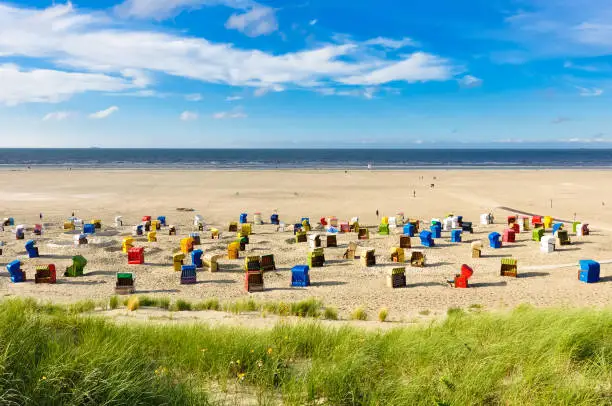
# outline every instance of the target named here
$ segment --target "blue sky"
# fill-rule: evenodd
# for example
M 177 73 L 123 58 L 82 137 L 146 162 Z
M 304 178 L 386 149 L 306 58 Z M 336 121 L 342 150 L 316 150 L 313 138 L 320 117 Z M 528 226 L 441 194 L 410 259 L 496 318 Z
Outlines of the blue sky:
M 408 147 L 487 146 L 514 147 L 542 145 L 612 148 L 610 97 L 612 93 L 612 2 L 601 0 L 436 0 L 427 2 L 376 0 L 140 0 L 108 1 L 78 0 L 68 3 L 35 0 L 7 2 L 0 0 L 0 147 L 360 147 Z

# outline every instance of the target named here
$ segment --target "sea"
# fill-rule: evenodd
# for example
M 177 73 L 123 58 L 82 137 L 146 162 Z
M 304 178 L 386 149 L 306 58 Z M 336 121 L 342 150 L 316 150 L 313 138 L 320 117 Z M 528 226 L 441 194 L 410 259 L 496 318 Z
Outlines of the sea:
M 207 169 L 234 170 L 301 169 L 368 169 L 375 170 L 430 169 L 509 169 L 532 168 L 550 169 L 571 168 L 612 168 L 612 149 L 502 149 L 222 149 L 90 149 L 0 149 L 0 169 L 28 168 L 105 169 Z

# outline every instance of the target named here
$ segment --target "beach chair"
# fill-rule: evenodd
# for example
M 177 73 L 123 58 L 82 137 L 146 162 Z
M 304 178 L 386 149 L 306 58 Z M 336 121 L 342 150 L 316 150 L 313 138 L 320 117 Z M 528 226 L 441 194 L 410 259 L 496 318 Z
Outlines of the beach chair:
M 517 216 L 513 215 L 514 216 L 508 216 L 507 219 L 507 223 L 509 226 L 517 222 Z
M 304 231 L 300 231 L 295 234 L 295 242 L 298 243 L 303 243 L 307 242 L 307 233 Z
M 567 230 L 558 230 L 556 234 L 556 244 L 559 246 L 571 245 L 571 240 L 569 236 L 569 234 Z
M 115 219 L 115 227 L 122 227 L 123 225 L 123 221 L 122 216 L 116 216 Z
M 545 230 L 542 228 L 535 228 L 532 232 L 532 240 L 535 241 L 540 242 L 543 236 L 544 236 Z
M 482 245 L 483 247 L 482 241 L 475 241 L 471 243 L 472 257 L 473 258 L 481 258 L 482 254 Z
M 600 279 L 600 265 L 598 262 L 591 260 L 579 260 L 580 271 L 578 273 L 578 280 L 582 282 L 589 283 L 597 283 Z
M 244 235 L 248 236 L 253 234 L 252 227 L 253 226 L 249 223 L 245 224 L 242 224 L 241 229 L 241 234 Z
M 397 219 L 394 217 L 389 217 L 388 220 L 388 226 L 390 230 L 393 229 L 397 228 Z
M 453 229 L 451 232 L 451 242 L 455 243 L 459 243 L 462 242 L 462 230 L 457 229 Z
M 403 248 L 399 247 L 394 247 L 396 248 L 391 248 L 390 253 L 391 261 L 393 262 L 400 263 L 404 263 L 405 261 L 405 253 Z
M 461 268 L 461 273 L 455 275 L 454 279 L 448 281 L 448 283 L 456 288 L 469 288 L 469 280 L 473 274 L 473 269 L 464 263 Z
M 496 232 L 492 232 L 488 236 L 490 248 L 497 249 L 501 248 L 502 246 L 501 236 L 500 234 Z
M 171 236 L 175 236 L 177 235 L 177 231 L 175 226 L 174 225 L 170 225 L 168 229 L 168 235 Z
M 199 231 L 203 231 L 204 225 L 204 219 L 202 215 L 198 214 L 197 213 L 194 217 L 193 226 Z
M 251 271 L 260 271 L 261 269 L 260 257 L 258 256 L 247 256 L 244 261 L 244 269 L 246 272 Z
M 135 279 L 133 273 L 129 272 L 118 272 L 116 275 L 116 282 L 115 293 L 119 295 L 127 295 L 135 293 Z
M 75 230 L 75 228 L 74 223 L 67 221 L 63 223 L 63 229 L 66 231 L 71 231 Z
M 83 233 L 88 234 L 95 234 L 96 231 L 95 226 L 94 224 L 84 224 L 83 229 Z
M 260 258 L 260 270 L 265 272 L 266 271 L 272 271 L 276 270 L 274 255 L 272 254 L 268 254 L 266 255 L 262 255 Z
M 310 286 L 309 269 L 310 269 L 308 265 L 296 265 L 291 270 L 291 287 L 306 287 Z
M 131 249 L 132 248 L 134 243 L 134 239 L 131 237 L 125 237 L 122 242 L 122 252 L 127 254 L 130 248 Z
M 180 272 L 182 267 L 184 264 L 185 254 L 181 252 L 177 252 L 179 253 L 174 253 L 172 257 L 173 261 L 173 267 L 175 272 Z
M 42 234 L 42 225 L 40 224 L 35 224 L 33 232 L 35 236 L 41 236 Z
M 402 248 L 408 249 L 411 248 L 411 240 L 410 236 L 406 235 L 401 235 L 399 239 L 399 246 Z
M 392 289 L 406 287 L 406 271 L 405 267 L 393 267 L 388 270 L 387 279 L 387 286 Z
M 246 224 L 248 221 L 247 216 L 248 218 L 248 214 L 246 213 L 241 213 L 239 217 L 239 223 L 242 224 Z
M 331 227 L 339 227 L 339 222 L 337 217 L 333 216 L 328 218 L 328 222 Z
M 546 253 L 551 253 L 555 251 L 555 240 L 553 236 L 543 236 L 540 243 L 540 251 Z
M 462 222 L 461 221 L 460 226 L 463 232 L 473 234 L 473 223 L 471 222 Z
M 359 221 L 357 217 L 354 218 L 350 220 L 349 232 L 353 232 L 357 233 L 359 232 L 360 226 Z M 341 230 L 342 228 L 342 223 L 341 225 Z
M 215 228 L 211 228 L 211 239 L 220 239 L 220 234 L 219 230 Z
M 545 216 L 543 220 L 543 225 L 545 229 L 550 229 L 552 226 L 554 219 L 550 216 Z
M 263 225 L 262 214 L 259 212 L 255 212 L 254 215 L 253 220 L 253 224 L 258 225 Z
M 421 241 L 421 245 L 425 247 L 431 247 L 435 246 L 435 243 L 432 237 L 432 233 L 429 231 L 423 230 L 419 235 L 419 237 Z
M 196 284 L 197 282 L 197 270 L 195 265 L 183 265 L 181 268 L 181 272 L 180 283 L 181 285 L 188 284 Z
M 502 258 L 501 261 L 500 276 L 514 277 L 515 279 L 518 275 L 517 270 L 517 260 L 512 258 Z
M 180 250 L 186 255 L 193 251 L 194 247 L 193 240 L 191 237 L 187 237 L 180 240 Z
M 323 267 L 325 262 L 325 259 L 324 252 L 323 248 L 314 248 L 308 252 L 308 256 L 307 258 L 309 267 L 312 268 Z
M 102 220 L 100 219 L 92 219 L 91 222 L 96 230 L 101 230 L 102 228 Z
M 447 231 L 445 232 L 451 231 L 453 224 L 453 218 L 451 217 L 446 217 L 442 222 L 442 227 L 443 231 Z
M 144 226 L 141 224 L 134 226 L 133 231 L 133 235 L 136 236 L 142 236 L 144 233 Z
M 333 234 L 327 234 L 326 237 L 326 242 L 325 246 L 328 247 L 337 247 L 337 236 Z
M 85 266 L 87 265 L 87 260 L 83 256 L 77 255 L 72 258 L 73 264 L 66 268 L 64 275 L 66 277 L 76 277 L 83 276 Z
M 353 231 L 353 229 L 351 225 L 350 226 L 348 222 L 340 222 L 338 228 L 339 232 L 343 233 L 347 233 Z M 358 222 L 356 225 L 358 230 L 359 227 Z
M 400 227 L 404 225 L 405 217 L 404 212 L 397 212 L 395 216 L 396 220 L 397 226 Z
M 507 243 L 514 243 L 516 240 L 516 234 L 514 230 L 512 229 L 506 229 L 503 234 L 502 241 L 502 242 Z
M 16 240 L 21 240 L 25 239 L 25 226 L 23 225 L 18 225 L 15 230 L 15 236 Z
M 86 234 L 78 234 L 80 235 L 75 235 L 73 238 L 75 247 L 76 246 L 84 245 L 88 244 L 88 239 Z
M 275 225 L 279 225 L 280 224 L 279 215 L 277 214 L 272 214 L 270 220 L 271 224 Z
M 36 243 L 34 240 L 30 240 L 26 242 L 25 247 L 26 251 L 28 255 L 28 258 L 38 258 L 39 256 L 39 251 L 37 246 L 36 248 Z
M 311 231 L 311 226 L 308 218 L 303 218 L 301 223 L 302 229 L 304 232 L 308 232 Z
M 47 284 L 56 284 L 56 268 L 54 264 L 49 264 L 47 265 L 40 265 L 35 267 L 35 283 L 38 284 L 44 283 Z
M 201 238 L 199 233 L 195 232 L 194 233 L 190 233 L 189 237 L 190 236 L 192 240 L 192 244 L 195 246 L 196 245 L 201 245 Z
M 316 234 L 312 234 L 308 236 L 308 240 L 309 248 L 316 248 L 321 247 L 322 244 L 320 235 Z
M 238 230 L 238 223 L 236 222 L 230 222 L 228 228 L 228 232 L 237 232 Z
M 410 237 L 414 237 L 415 233 L 415 228 L 413 224 L 409 223 L 407 224 L 405 224 L 403 228 L 403 234 L 408 236 Z
M 203 268 L 208 270 L 211 272 L 216 272 L 219 270 L 218 259 L 218 255 L 216 255 L 208 253 L 203 256 L 203 261 L 202 259 L 203 267 Z
M 348 247 L 344 254 L 343 253 L 343 258 L 346 259 L 352 260 L 356 259 L 357 244 L 354 242 L 349 242 Z
M 142 247 L 133 247 L 128 250 L 128 264 L 131 265 L 140 265 L 144 264 L 144 248 Z
M 161 227 L 165 227 L 167 225 L 167 221 L 166 216 L 159 216 L 158 215 L 157 220 L 161 226 Z
M 509 228 L 509 230 L 512 230 L 515 234 L 519 234 L 520 232 L 520 227 L 519 223 L 512 223 Z
M 360 254 L 360 259 L 362 266 L 367 267 L 371 267 L 375 265 L 376 263 L 375 250 L 373 249 L 365 249 L 361 255 Z
M 302 229 L 302 224 L 300 223 L 295 223 L 293 226 L 293 232 L 295 236 L 298 232 L 304 231 Z
M 488 225 L 493 224 L 492 216 L 491 213 L 480 214 L 480 221 L 481 225 Z
M 157 231 L 161 230 L 161 222 L 158 220 L 152 220 L 151 223 L 151 229 L 155 231 Z
M 3 253 L 3 251 L 5 244 L 5 242 L 4 241 L 0 241 L 0 257 Z
M 580 237 L 589 235 L 590 231 L 588 226 L 590 225 L 586 224 L 580 223 L 577 228 L 576 235 Z
M 19 260 L 15 260 L 11 262 L 6 266 L 10 276 L 11 282 L 16 283 L 26 282 L 26 272 L 21 269 L 22 264 Z
M 74 224 L 76 228 L 83 228 L 84 224 L 84 223 L 82 219 L 74 218 L 73 220 L 73 224 Z
M 152 219 L 153 218 L 149 215 L 144 215 L 146 216 L 143 216 L 141 220 L 143 224 L 144 223 L 150 223 Z
M 554 223 L 552 227 L 553 236 L 554 235 L 556 235 L 557 231 L 563 229 L 563 223 Z
M 366 228 L 359 228 L 358 235 L 358 239 L 361 240 L 368 240 L 369 238 L 369 230 Z
M 519 222 L 520 227 L 519 231 L 521 232 L 525 232 L 530 230 L 530 225 L 529 218 L 527 217 L 520 217 Z
M 411 252 L 411 254 L 410 263 L 412 267 L 424 267 L 425 265 L 426 258 L 425 254 L 421 251 L 416 250 Z
M 259 292 L 264 291 L 264 283 L 263 272 L 259 271 L 249 271 L 245 273 L 245 289 L 248 293 Z
M 237 238 L 236 242 L 238 242 L 240 251 L 244 251 L 246 250 L 246 246 L 249 242 L 249 241 L 248 237 L 244 236 L 239 236 L 241 237 Z
M 157 242 L 157 233 L 156 231 L 152 231 L 147 234 L 147 241 L 150 242 Z
M 408 223 L 409 225 L 410 223 L 413 227 L 413 233 L 412 235 L 408 234 L 412 237 L 420 232 L 420 224 L 419 220 L 414 219 L 410 219 Z M 405 230 L 404 233 L 405 234 L 406 234 Z
M 387 224 L 383 223 L 379 225 L 379 227 L 378 231 L 379 235 L 389 235 L 390 233 L 390 228 L 389 224 Z
M 240 246 L 240 242 L 233 242 L 228 245 L 228 259 L 239 259 Z
M 194 250 L 191 252 L 191 256 L 192 264 L 196 266 L 196 268 L 202 268 L 203 264 L 202 257 L 204 253 L 201 249 L 196 249 L 198 250 Z

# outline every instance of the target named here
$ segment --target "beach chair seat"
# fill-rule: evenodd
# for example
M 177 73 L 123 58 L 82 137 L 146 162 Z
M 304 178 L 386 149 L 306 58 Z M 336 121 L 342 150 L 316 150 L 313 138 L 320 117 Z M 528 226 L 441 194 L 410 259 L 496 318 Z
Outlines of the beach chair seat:
M 425 265 L 426 258 L 425 254 L 421 251 L 416 250 L 411 252 L 410 263 L 412 267 L 424 267 Z
M 453 229 L 451 232 L 451 242 L 455 243 L 459 243 L 462 242 L 462 232 L 464 231 L 457 229 Z
M 403 234 L 408 236 L 409 237 L 414 237 L 415 233 L 415 227 L 413 224 L 409 223 L 403 226 Z
M 88 244 L 88 239 L 86 234 L 78 234 L 80 235 L 76 235 L 73 237 L 74 243 L 74 245 L 79 246 Z
M 309 251 L 307 259 L 308 259 L 308 264 L 310 268 L 324 267 L 325 259 L 324 252 L 323 248 L 314 248 Z
M 242 224 L 241 229 L 241 234 L 244 235 L 249 236 L 253 234 L 253 229 L 251 224 L 249 223 L 245 224 Z
M 404 263 L 405 261 L 405 253 L 403 248 L 399 247 L 395 247 L 390 249 L 390 257 L 392 262 L 400 263 Z
M 346 259 L 353 260 L 357 258 L 356 256 L 357 248 L 357 244 L 354 242 L 349 242 L 348 247 L 344 254 L 343 253 L 343 258 Z
M 261 271 L 272 271 L 276 270 L 274 255 L 272 254 L 265 254 L 267 255 L 262 255 L 260 259 L 260 266 Z
M 192 240 L 192 244 L 195 246 L 196 245 L 201 245 L 201 238 L 199 233 L 195 232 L 196 233 L 190 233 L 189 238 L 190 236 Z
M 35 224 L 33 232 L 35 236 L 41 236 L 43 232 L 42 225 L 40 224 Z
M 482 254 L 482 245 L 483 247 L 482 241 L 474 241 L 471 243 L 472 257 L 473 258 L 481 258 Z
M 480 215 L 480 224 L 483 225 L 488 225 L 493 224 L 492 216 L 491 213 L 485 213 Z
M 366 228 L 359 228 L 358 235 L 358 239 L 361 240 L 368 240 L 369 238 L 369 230 Z
M 347 224 L 345 223 L 341 223 L 341 227 L 340 227 L 342 232 L 352 232 L 359 233 L 360 227 L 359 221 L 357 220 L 350 222 L 349 228 L 348 231 L 344 231 L 342 227 L 343 224 Z
M 193 239 L 194 238 L 188 237 L 181 239 L 180 244 L 180 250 L 186 255 L 192 252 L 194 248 Z
M 191 257 L 192 265 L 195 265 L 197 269 L 198 268 L 202 268 L 203 266 L 202 256 L 204 255 L 203 250 L 199 249 L 191 251 Z
M 514 230 L 512 229 L 507 229 L 503 231 L 505 232 L 504 233 L 502 238 L 502 242 L 507 243 L 514 243 L 516 240 L 516 234 Z
M 430 231 L 425 230 L 421 232 L 420 231 L 419 237 L 421 241 L 421 245 L 425 247 L 431 247 L 435 246 L 435 243 L 433 239 L 432 234 Z
M 239 223 L 242 224 L 246 224 L 248 221 L 248 214 L 246 213 L 241 213 L 239 217 Z
M 140 265 L 144 264 L 144 248 L 142 247 L 133 247 L 128 250 L 128 264 L 131 265 Z
M 211 228 L 211 239 L 220 239 L 220 232 L 219 230 L 215 228 Z
M 262 214 L 259 212 L 255 212 L 253 218 L 253 224 L 258 225 L 263 225 L 263 223 Z
M 135 279 L 133 273 L 129 272 L 118 272 L 116 275 L 116 282 L 115 293 L 119 295 L 127 295 L 135 293 Z
M 26 277 L 26 272 L 21 268 L 22 264 L 19 260 L 15 260 L 11 262 L 6 266 L 10 276 L 11 282 L 15 283 L 19 283 L 26 282 L 27 278 Z
M 309 269 L 310 269 L 308 265 L 296 265 L 291 270 L 291 287 L 306 287 L 310 286 Z
M 542 228 L 535 228 L 532 232 L 532 240 L 538 242 L 540 242 L 545 233 L 545 230 Z
M 157 242 L 157 233 L 156 231 L 152 231 L 147 234 L 147 241 L 150 242 Z
M 305 243 L 309 240 L 308 239 L 306 231 L 298 231 L 295 235 L 295 242 L 298 243 Z
M 102 228 L 102 220 L 100 219 L 92 219 L 91 222 L 96 230 L 101 230 Z
M 168 235 L 171 236 L 175 236 L 177 235 L 177 231 L 175 226 L 171 225 L 168 229 Z
M 133 235 L 136 236 L 143 236 L 144 234 L 144 226 L 141 224 L 134 226 L 133 231 Z
M 375 265 L 376 265 L 376 263 L 375 250 L 370 248 L 368 249 L 364 249 L 360 256 L 361 265 L 365 267 L 371 267 Z
M 262 271 L 246 271 L 245 274 L 245 289 L 248 293 L 259 292 L 264 291 L 264 280 Z
M 16 240 L 21 240 L 25 239 L 25 227 L 24 225 L 20 225 L 16 227 L 15 232 L 15 236 Z
M 157 219 L 161 227 L 165 227 L 167 224 L 167 220 L 166 216 L 158 216 Z
M 123 225 L 123 220 L 122 216 L 116 216 L 115 219 L 115 227 L 122 227 Z
M 134 243 L 134 239 L 131 237 L 125 237 L 122 242 L 122 252 L 127 254 L 130 248 L 131 249 L 132 248 Z
M 577 228 L 576 235 L 580 237 L 587 236 L 590 234 L 589 226 L 588 224 L 580 223 Z
M 406 287 L 406 271 L 405 267 L 393 267 L 388 270 L 387 279 L 387 286 L 392 289 Z
M 591 260 L 580 260 L 579 265 L 580 269 L 578 273 L 578 280 L 585 283 L 594 283 L 599 282 L 600 278 L 600 265 L 598 262 Z
M 567 230 L 558 230 L 556 234 L 556 244 L 560 246 L 571 245 L 571 240 L 569 236 L 569 234 Z
M 518 275 L 517 268 L 517 260 L 512 258 L 502 258 L 501 261 L 500 276 L 514 277 L 515 279 Z
M 172 256 L 173 264 L 173 268 L 175 272 L 180 272 L 182 267 L 184 264 L 185 254 L 181 252 L 177 252 L 179 253 L 174 253 Z
M 387 224 L 383 223 L 379 225 L 379 227 L 378 231 L 379 235 L 389 235 L 390 233 L 390 228 L 389 224 Z
M 63 227 L 64 230 L 67 231 L 71 231 L 75 230 L 75 227 L 73 223 L 66 221 L 68 222 L 64 222 Z
M 158 220 L 152 220 L 151 223 L 151 230 L 156 231 L 162 230 L 161 229 L 161 222 Z
M 96 232 L 95 225 L 93 224 L 84 224 L 83 227 L 83 233 L 88 234 L 95 234 Z
M 436 224 L 430 227 L 430 229 L 432 238 L 436 239 L 441 238 L 441 233 L 442 229 L 440 225 L 438 224 Z
M 450 285 L 456 288 L 469 288 L 469 280 L 473 274 L 473 269 L 464 263 L 461 268 L 461 274 L 456 274 L 453 279 L 448 281 Z
M 240 245 L 240 243 L 234 241 L 228 245 L 228 259 L 239 259 Z
M 309 248 L 316 248 L 321 247 L 322 243 L 321 238 L 319 234 L 310 234 L 312 235 L 308 235 L 308 240 Z
M 195 265 L 183 265 L 181 268 L 181 272 L 180 283 L 181 285 L 188 284 L 196 284 L 197 282 L 197 270 Z
M 87 265 L 87 261 L 82 255 L 77 255 L 72 258 L 72 265 L 68 266 L 64 274 L 65 277 L 76 277 L 83 276 L 85 267 Z
M 228 228 L 228 232 L 237 232 L 238 230 L 238 223 L 236 222 L 230 222 Z
M 28 258 L 38 258 L 39 256 L 39 251 L 35 241 L 34 240 L 30 240 L 26 242 L 25 247 L 26 251 L 28 255 Z
M 325 246 L 328 247 L 337 247 L 337 236 L 334 234 L 327 234 L 325 237 L 326 242 Z
M 411 248 L 411 240 L 410 236 L 406 235 L 401 235 L 399 239 L 399 246 L 402 248 L 408 249 Z
M 279 215 L 277 214 L 272 214 L 270 218 L 270 220 L 271 224 L 275 225 L 279 225 L 280 224 Z
M 49 284 L 56 284 L 56 268 L 54 264 L 49 264 L 47 265 L 40 265 L 35 267 L 35 283 L 38 284 L 44 283 Z
M 244 261 L 244 269 L 246 272 L 253 271 L 260 271 L 261 269 L 260 257 L 258 256 L 247 256 Z
M 461 224 L 460 226 L 463 232 L 473 234 L 473 223 L 471 222 L 461 222 Z
M 218 261 L 219 257 L 220 256 L 209 253 L 203 256 L 202 263 L 203 267 L 205 270 L 209 270 L 211 272 L 216 272 L 219 270 L 219 266 Z
M 543 236 L 540 242 L 540 251 L 546 253 L 551 253 L 555 251 L 555 238 L 552 236 Z
M 502 246 L 501 236 L 500 234 L 496 232 L 492 232 L 488 236 L 490 248 L 497 249 L 501 248 Z

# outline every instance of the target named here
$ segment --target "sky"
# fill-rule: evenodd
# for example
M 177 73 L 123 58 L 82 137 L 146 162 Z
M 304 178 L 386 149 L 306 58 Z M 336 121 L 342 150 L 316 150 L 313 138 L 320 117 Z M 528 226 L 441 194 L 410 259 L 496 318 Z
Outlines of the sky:
M 553 146 L 612 148 L 612 2 L 605 0 L 432 0 L 427 2 L 386 0 L 78 0 L 72 2 L 33 0 L 0 2 L 0 147 L 313 148 L 508 147 Z

